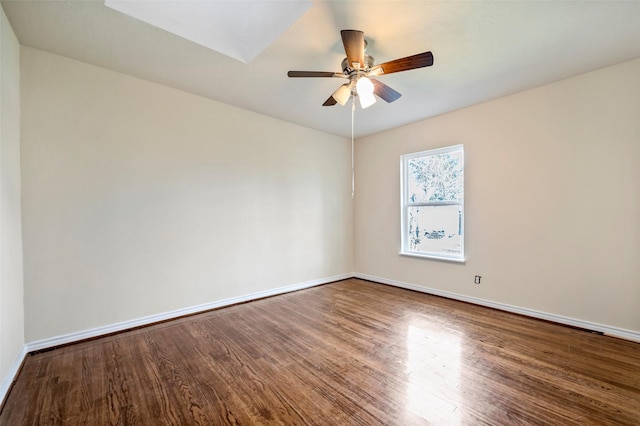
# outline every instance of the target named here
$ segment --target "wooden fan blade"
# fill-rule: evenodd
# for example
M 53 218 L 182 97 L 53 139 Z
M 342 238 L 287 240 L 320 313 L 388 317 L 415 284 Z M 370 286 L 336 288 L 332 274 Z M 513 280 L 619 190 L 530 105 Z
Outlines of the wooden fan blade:
M 309 71 L 288 71 L 287 75 L 289 76 L 287 77 L 334 77 L 336 73 L 332 72 Z
M 353 66 L 353 63 L 356 62 L 360 64 L 360 67 L 364 68 L 364 51 L 365 45 L 364 34 L 362 31 L 352 30 L 341 30 L 341 35 L 349 66 Z
M 337 104 L 337 101 L 332 97 L 334 96 L 330 96 L 323 104 L 323 106 L 332 106 Z
M 384 100 L 389 103 L 393 102 L 401 97 L 402 95 L 387 85 L 373 78 L 369 78 L 372 83 L 373 83 L 374 87 L 374 94 L 378 96 Z
M 374 66 L 372 70 L 382 69 L 384 74 L 388 74 L 398 72 L 410 70 L 433 65 L 433 54 L 430 51 L 422 53 L 398 59 Z

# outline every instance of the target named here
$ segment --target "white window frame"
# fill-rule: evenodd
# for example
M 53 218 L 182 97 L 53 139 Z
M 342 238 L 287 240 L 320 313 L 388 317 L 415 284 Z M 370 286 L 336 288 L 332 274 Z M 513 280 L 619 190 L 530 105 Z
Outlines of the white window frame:
M 464 239 L 464 191 L 462 200 L 456 201 L 446 201 L 412 202 L 409 198 L 409 165 L 410 159 L 453 152 L 461 152 L 463 177 L 463 187 L 464 185 L 464 148 L 462 144 L 451 146 L 419 152 L 401 155 L 400 160 L 401 194 L 401 246 L 400 255 L 413 256 L 418 257 L 457 262 L 465 262 Z M 450 206 L 455 205 L 460 206 L 461 214 L 460 220 L 461 236 L 460 244 L 461 248 L 460 254 L 454 253 L 420 251 L 411 249 L 410 245 L 408 228 L 409 224 L 409 208 L 420 206 Z

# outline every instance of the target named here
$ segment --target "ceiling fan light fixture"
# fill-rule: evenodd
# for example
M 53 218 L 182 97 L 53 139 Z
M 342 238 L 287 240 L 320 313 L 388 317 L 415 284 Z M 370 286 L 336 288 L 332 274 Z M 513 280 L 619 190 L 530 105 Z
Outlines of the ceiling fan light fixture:
M 363 109 L 373 105 L 379 97 L 389 104 L 400 98 L 401 94 L 375 78 L 371 79 L 368 78 L 426 67 L 433 65 L 433 54 L 429 51 L 389 61 L 376 65 L 372 56 L 365 54 L 365 50 L 368 44 L 363 32 L 358 30 L 341 30 L 340 32 L 346 56 L 341 63 L 342 72 L 310 71 L 288 71 L 287 76 L 292 77 L 318 77 L 345 78 L 349 80 L 348 85 L 342 85 L 321 105 L 330 106 L 338 104 L 345 105 L 352 96 L 358 96 L 360 104 Z
M 364 109 L 374 104 L 376 101 L 374 94 L 374 86 L 372 82 L 366 77 L 360 77 L 356 84 L 356 88 L 361 107 Z
M 351 84 L 348 83 L 341 85 L 332 95 L 335 100 L 341 105 L 344 106 L 349 99 L 351 95 L 351 90 L 350 85 Z

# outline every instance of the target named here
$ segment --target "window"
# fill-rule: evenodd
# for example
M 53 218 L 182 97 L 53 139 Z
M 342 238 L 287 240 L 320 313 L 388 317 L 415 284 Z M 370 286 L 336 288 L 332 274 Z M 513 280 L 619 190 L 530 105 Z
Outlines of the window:
M 462 144 L 449 147 L 409 154 L 401 155 L 401 207 L 402 211 L 401 248 L 400 254 L 456 261 L 464 261 L 464 153 Z

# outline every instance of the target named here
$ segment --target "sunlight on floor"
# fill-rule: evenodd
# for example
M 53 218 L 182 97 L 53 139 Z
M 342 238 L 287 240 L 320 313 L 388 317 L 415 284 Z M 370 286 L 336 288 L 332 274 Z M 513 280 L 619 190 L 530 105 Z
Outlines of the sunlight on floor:
M 409 412 L 435 424 L 461 425 L 461 413 L 457 405 L 460 400 L 459 391 L 461 372 L 461 338 L 446 331 L 442 331 L 440 326 L 420 320 L 409 324 L 407 331 L 407 374 L 409 378 L 409 383 L 407 389 L 407 408 Z

